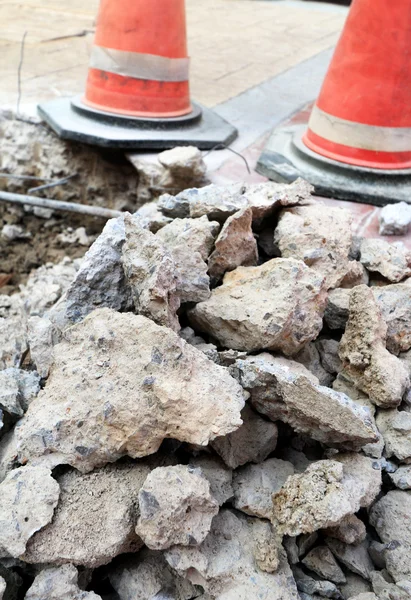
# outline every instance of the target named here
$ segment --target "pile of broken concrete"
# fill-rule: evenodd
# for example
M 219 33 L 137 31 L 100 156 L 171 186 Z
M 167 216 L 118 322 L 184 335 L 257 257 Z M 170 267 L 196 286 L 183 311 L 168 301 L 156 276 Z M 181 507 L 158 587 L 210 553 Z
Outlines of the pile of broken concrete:
M 411 257 L 403 246 L 353 236 L 350 212 L 313 201 L 311 186 L 300 180 L 288 186 L 274 183 L 204 187 L 161 196 L 158 201 L 109 222 L 82 261 L 43 266 L 15 296 L 0 296 L 0 400 L 2 424 L 0 448 L 0 598 L 34 600 L 318 600 L 322 598 L 366 600 L 401 600 L 411 597 Z

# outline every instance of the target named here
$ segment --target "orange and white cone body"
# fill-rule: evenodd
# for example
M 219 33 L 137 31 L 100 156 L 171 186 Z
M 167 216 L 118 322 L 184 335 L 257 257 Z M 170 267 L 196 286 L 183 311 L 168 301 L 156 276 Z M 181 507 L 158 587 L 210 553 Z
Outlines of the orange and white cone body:
M 318 154 L 344 163 L 376 169 L 411 169 L 411 0 L 353 0 L 347 20 L 317 101 L 310 118 L 308 129 L 303 138 L 305 145 Z
M 83 100 L 86 105 L 105 111 L 122 115 L 165 118 L 186 115 L 192 111 L 190 100 L 186 35 L 185 6 L 184 0 L 101 0 L 85 95 Z

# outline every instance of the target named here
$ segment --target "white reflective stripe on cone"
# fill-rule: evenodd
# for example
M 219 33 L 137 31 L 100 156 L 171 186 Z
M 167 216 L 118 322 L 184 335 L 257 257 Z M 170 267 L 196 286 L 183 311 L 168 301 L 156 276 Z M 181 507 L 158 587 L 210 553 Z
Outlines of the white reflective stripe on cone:
M 189 73 L 189 58 L 169 58 L 155 55 L 117 50 L 94 45 L 92 49 L 90 63 L 90 67 L 123 76 L 139 79 L 169 82 L 179 82 L 188 81 Z
M 321 110 L 315 105 L 311 114 L 308 126 L 313 133 L 329 141 L 339 144 L 358 149 L 387 152 L 411 152 L 411 127 L 399 127 L 399 128 L 375 126 L 357 123 L 333 116 Z

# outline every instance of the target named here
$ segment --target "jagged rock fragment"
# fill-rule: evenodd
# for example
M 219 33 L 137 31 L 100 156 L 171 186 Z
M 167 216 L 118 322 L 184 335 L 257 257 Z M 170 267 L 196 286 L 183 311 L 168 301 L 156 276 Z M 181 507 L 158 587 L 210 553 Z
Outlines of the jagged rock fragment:
M 18 417 L 22 416 L 30 403 L 36 396 L 40 389 L 40 378 L 36 372 L 25 371 L 17 368 L 10 368 L 0 371 L 0 407 L 9 414 L 14 417 Z
M 279 565 L 276 572 L 263 571 L 256 565 L 255 554 L 262 560 L 264 552 L 272 551 L 272 545 L 267 546 L 272 536 L 270 524 L 264 520 L 247 518 L 238 513 L 224 509 L 214 518 L 211 531 L 200 547 L 175 547 L 165 552 L 165 558 L 172 568 L 180 575 L 186 578 L 194 584 L 199 585 L 216 600 L 299 600 L 294 580 L 283 551 L 279 551 Z M 267 567 L 267 555 L 263 566 Z
M 180 328 L 178 318 L 176 313 L 180 305 L 180 300 L 177 290 L 178 277 L 175 263 L 170 253 L 161 243 L 157 237 L 149 231 L 142 228 L 138 221 L 127 214 L 124 218 L 125 234 L 125 242 L 122 249 L 122 263 L 127 282 L 131 290 L 136 312 L 150 318 L 160 325 L 164 325 L 176 331 Z
M 264 349 L 278 350 L 287 355 L 296 354 L 308 342 L 317 336 L 322 326 L 322 314 L 326 299 L 326 294 L 322 278 L 301 262 L 293 259 L 273 259 L 258 267 L 240 267 L 226 274 L 222 285 L 213 290 L 209 299 L 196 305 L 188 314 L 190 321 L 194 327 L 213 336 L 224 347 L 237 350 L 254 351 Z
M 152 467 L 147 460 L 133 465 L 110 465 L 88 474 L 82 474 L 72 469 L 57 478 L 60 489 L 60 500 L 54 514 L 53 521 L 35 534 L 28 543 L 23 560 L 29 563 L 43 563 L 59 565 L 67 563 L 93 568 L 108 563 L 117 555 L 138 550 L 143 544 L 134 532 L 137 521 L 138 493 Z
M 339 284 L 341 288 L 352 288 L 362 284 L 369 285 L 369 276 L 368 272 L 365 268 L 360 262 L 356 261 L 349 261 L 348 266 L 346 274 Z
M 28 319 L 28 341 L 30 349 L 30 355 L 41 378 L 47 378 L 53 361 L 53 346 L 60 341 L 61 333 L 48 317 L 33 316 Z
M 400 581 L 396 584 L 386 580 L 392 578 L 385 572 L 372 571 L 371 576 L 372 587 L 378 600 L 408 600 L 411 596 L 411 581 Z
M 271 458 L 259 464 L 247 465 L 236 470 L 233 477 L 234 499 L 233 503 L 234 507 L 249 515 L 263 518 L 270 519 L 272 512 L 272 494 L 279 491 L 289 476 L 294 475 L 294 466 L 289 462 L 275 458 Z
M 124 274 L 121 262 L 121 253 L 125 240 L 124 217 L 118 217 L 107 222 L 101 234 L 93 244 L 86 254 L 74 280 L 66 292 L 64 307 L 65 318 L 68 323 L 80 321 L 96 308 L 107 307 L 117 310 L 126 310 L 132 306 L 131 297 Z
M 299 206 L 282 211 L 274 236 L 274 241 L 279 246 L 282 257 L 299 259 L 325 278 L 327 289 L 334 288 L 340 284 L 349 269 L 349 257 L 352 241 L 352 216 L 350 212 L 344 209 L 315 204 L 311 206 Z
M 207 169 L 202 156 L 201 150 L 194 146 L 180 146 L 164 151 L 157 156 L 158 162 L 170 172 L 172 178 L 176 183 L 181 185 L 185 184 L 185 188 L 189 187 L 196 183 L 199 184 L 205 179 Z
M 20 315 L 6 318 L 0 317 L 0 369 L 5 369 L 9 367 L 20 367 L 24 356 L 28 350 L 27 329 L 27 325 L 24 319 Z
M 411 254 L 401 242 L 390 244 L 384 240 L 376 239 L 364 238 L 361 243 L 360 253 L 360 261 L 366 267 L 368 271 L 377 272 L 390 281 L 396 283 L 407 277 L 411 276 Z
M 0 443 L 0 482 L 2 482 L 10 471 L 20 466 L 17 459 L 18 453 L 17 449 L 16 440 L 15 430 L 13 429 L 6 433 L 1 436 Z
M 198 219 L 176 219 L 161 229 L 156 235 L 170 252 L 174 260 L 177 279 L 177 294 L 182 302 L 199 302 L 207 299 L 210 295 L 208 269 L 206 262 L 219 229 L 219 223 L 209 221 L 206 216 Z
M 234 469 L 249 462 L 253 462 L 258 463 L 264 460 L 269 454 L 275 450 L 277 442 L 278 430 L 275 424 L 265 420 L 246 405 L 241 414 L 243 421 L 243 425 L 235 431 L 225 436 L 214 439 L 210 444 L 213 448 L 230 468 Z
M 188 466 L 178 465 L 167 467 L 160 467 L 153 470 L 148 476 L 139 492 L 139 501 L 140 515 L 136 529 L 138 533 L 148 547 L 155 550 L 165 549 L 177 544 L 185 546 L 198 545 L 204 540 L 210 530 L 212 519 L 218 512 L 218 503 L 211 495 L 209 482 L 202 474 L 200 470 Z
M 93 311 L 84 321 L 65 331 L 64 341 L 54 347 L 55 361 L 46 386 L 31 404 L 16 431 L 20 458 L 26 462 L 42 456 L 46 462 L 51 459 L 57 464 L 66 463 L 86 472 L 126 455 L 136 458 L 155 453 L 165 437 L 206 446 L 210 440 L 234 431 L 241 425 L 240 412 L 244 404 L 245 392 L 224 368 L 215 364 L 169 329 L 157 325 L 145 317 L 121 313 L 107 309 Z
M 346 582 L 346 579 L 343 572 L 339 566 L 330 550 L 327 546 L 317 546 L 308 553 L 302 561 L 303 564 L 309 569 L 318 575 L 323 579 L 331 581 L 337 584 Z
M 411 465 L 409 466 L 400 466 L 394 473 L 390 473 L 389 476 L 391 480 L 398 489 L 405 490 L 411 489 Z
M 397 203 L 387 205 L 382 208 L 379 215 L 379 234 L 382 235 L 392 236 L 401 235 L 406 235 L 411 221 L 411 208 L 409 204 L 405 202 L 395 202 Z
M 191 582 L 174 573 L 164 558 L 162 552 L 144 549 L 137 554 L 126 558 L 110 570 L 108 575 L 111 584 L 121 600 L 144 600 L 145 598 L 156 599 L 190 600 L 199 596 L 198 592 Z
M 291 425 L 296 431 L 307 433 L 316 440 L 331 445 L 341 444 L 358 448 L 377 439 L 376 430 L 369 410 L 365 407 L 357 406 L 348 396 L 317 384 L 316 378 L 301 365 L 283 357 L 274 357 L 267 352 L 241 360 L 237 360 L 235 367 L 231 367 L 231 371 L 241 384 L 251 395 L 250 399 L 254 408 L 274 421 L 280 419 Z
M 342 369 L 342 364 L 338 354 L 339 344 L 337 340 L 326 338 L 320 338 L 314 342 L 317 348 L 320 355 L 320 360 L 323 367 L 327 372 L 335 375 L 339 373 Z
M 360 576 L 355 574 L 348 570 L 346 570 L 345 573 L 346 579 L 346 583 L 339 586 L 344 600 L 354 598 L 360 594 L 364 594 L 372 592 L 372 588 L 369 582 Z
M 3 557 L 9 555 L 19 557 L 24 553 L 27 542 L 33 535 L 37 531 L 49 523 L 53 517 L 53 513 L 59 498 L 59 484 L 52 478 L 50 469 L 40 466 L 34 467 L 26 466 L 11 471 L 0 485 L 0 551 Z
M 384 439 L 386 456 L 389 458 L 395 456 L 401 461 L 408 461 L 411 457 L 411 413 L 404 411 L 398 411 L 396 408 L 391 410 L 379 411 L 376 419 L 377 425 Z
M 87 592 L 80 589 L 78 585 L 78 570 L 72 565 L 65 565 L 60 567 L 46 568 L 37 575 L 33 583 L 25 595 L 25 600 L 102 600 L 101 597 L 93 592 Z
M 385 554 L 387 570 L 393 578 L 395 582 L 402 580 L 411 580 L 411 530 L 409 526 L 409 522 L 411 511 L 411 492 L 397 490 L 390 491 L 374 504 L 371 508 L 369 516 L 371 525 L 373 525 L 382 541 L 388 545 Z
M 355 545 L 361 543 L 366 538 L 366 529 L 364 523 L 353 514 L 347 516 L 341 520 L 339 524 L 333 527 L 328 528 L 323 532 L 328 536 L 338 540 L 347 544 L 353 544 Z
M 358 286 L 350 292 L 350 313 L 346 328 L 339 347 L 339 354 L 344 366 L 344 370 L 354 383 L 356 387 L 366 393 L 372 402 L 379 406 L 388 408 L 399 404 L 409 384 L 408 372 L 399 359 L 389 353 L 385 346 L 387 327 L 382 317 L 371 290 L 366 286 Z
M 324 320 L 330 329 L 345 329 L 349 314 L 349 310 L 350 294 L 351 290 L 343 288 L 337 288 L 329 292 L 326 308 L 324 315 Z
M 220 280 L 226 271 L 231 271 L 240 266 L 255 266 L 258 262 L 258 255 L 257 244 L 252 231 L 252 212 L 250 208 L 246 208 L 236 213 L 227 219 L 215 243 L 215 248 L 209 259 L 209 275 L 216 280 Z
M 297 355 L 293 356 L 294 360 L 302 364 L 317 378 L 320 385 L 331 387 L 334 378 L 323 366 L 320 359 L 320 355 L 315 342 L 309 342 Z
M 375 568 L 368 552 L 368 542 L 365 540 L 356 545 L 346 544 L 336 539 L 326 538 L 326 543 L 336 558 L 352 572 L 359 575 L 365 579 L 370 579 L 370 574 Z
M 337 600 L 341 600 L 342 596 L 335 584 L 329 581 L 318 580 L 308 575 L 298 566 L 294 566 L 292 570 L 298 589 L 300 592 L 300 598 L 303 600 L 312 598 L 316 600 L 321 597 L 331 598 Z
M 209 481 L 211 494 L 217 501 L 220 506 L 230 499 L 231 499 L 234 493 L 233 490 L 233 471 L 225 465 L 222 460 L 215 456 L 204 454 L 190 459 L 190 463 L 193 467 L 201 469 L 203 476 Z
M 361 506 L 369 506 L 378 493 L 381 485 L 381 472 L 374 469 L 371 459 L 358 454 L 337 455 L 337 460 L 323 460 L 312 463 L 304 473 L 290 476 L 281 490 L 273 495 L 273 521 L 278 524 L 279 531 L 284 534 L 292 536 L 315 531 L 319 529 L 336 525 L 346 516 L 357 512 Z
M 149 230 L 153 233 L 157 233 L 160 229 L 172 221 L 170 218 L 165 216 L 159 209 L 157 202 L 148 202 L 144 204 L 136 211 L 135 215 L 138 216 L 141 224 L 144 228 Z

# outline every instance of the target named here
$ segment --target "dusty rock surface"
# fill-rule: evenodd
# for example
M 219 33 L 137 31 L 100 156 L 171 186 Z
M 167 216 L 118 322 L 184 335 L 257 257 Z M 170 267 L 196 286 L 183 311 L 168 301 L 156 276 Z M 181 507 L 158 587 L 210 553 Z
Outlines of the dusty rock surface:
M 411 255 L 401 242 L 390 244 L 384 240 L 364 238 L 361 243 L 360 254 L 360 261 L 370 272 L 377 272 L 390 281 L 396 283 L 411 275 Z
M 139 492 L 139 499 L 140 515 L 137 525 L 136 530 L 147 546 L 154 550 L 161 550 L 176 545 L 190 546 L 200 544 L 210 531 L 212 519 L 218 512 L 218 503 L 211 495 L 209 482 L 198 469 L 179 465 L 175 466 L 156 468 L 150 473 Z
M 243 420 L 243 425 L 235 431 L 223 437 L 218 437 L 210 443 L 213 448 L 230 468 L 234 469 L 249 462 L 261 463 L 269 454 L 275 450 L 277 442 L 278 432 L 277 426 L 273 423 L 264 419 L 250 408 L 247 404 L 242 411 L 241 416 Z
M 379 217 L 379 235 L 406 235 L 408 231 L 411 220 L 411 208 L 409 204 L 405 202 L 400 202 L 393 204 L 388 204 L 381 209 Z
M 366 529 L 364 523 L 359 518 L 354 515 L 349 515 L 340 521 L 340 523 L 334 527 L 327 528 L 324 532 L 328 537 L 334 538 L 348 544 L 356 544 L 360 543 L 365 539 L 366 533 Z
M 209 274 L 216 280 L 220 280 L 227 271 L 231 271 L 240 266 L 255 266 L 258 262 L 258 256 L 257 243 L 252 231 L 252 212 L 251 208 L 246 208 L 236 213 L 227 219 L 215 243 L 215 248 L 209 259 Z
M 156 452 L 164 438 L 169 437 L 205 446 L 209 440 L 235 430 L 241 425 L 240 412 L 244 403 L 244 392 L 237 382 L 222 368 L 213 363 L 169 329 L 160 327 L 144 317 L 102 309 L 92 313 L 82 322 L 66 331 L 64 340 L 55 347 L 55 362 L 45 388 L 31 404 L 17 431 L 18 444 L 21 460 L 32 460 L 43 455 L 46 462 L 51 453 L 58 462 L 69 464 L 85 472 L 114 461 L 126 454 L 135 458 Z
M 302 561 L 303 564 L 310 570 L 318 574 L 322 578 L 328 581 L 331 581 L 337 584 L 345 583 L 346 579 L 344 574 L 334 557 L 332 553 L 327 546 L 317 546 L 310 551 Z
M 46 568 L 37 575 L 32 585 L 25 596 L 25 600 L 62 600 L 102 600 L 101 597 L 93 592 L 86 592 L 80 589 L 78 585 L 78 573 L 76 568 L 72 565 L 64 565 L 64 566 L 52 568 Z
M 291 360 L 273 356 L 266 353 L 236 361 L 235 367 L 231 367 L 232 371 L 246 390 L 250 392 L 250 399 L 254 408 L 274 421 L 279 419 L 288 423 L 297 431 L 308 433 L 315 439 L 329 445 L 342 444 L 360 446 L 377 440 L 377 433 L 370 412 L 366 407 L 358 406 L 346 395 L 318 385 L 315 377 L 301 365 Z
M 326 285 L 328 289 L 337 287 L 341 282 L 348 272 L 350 259 L 349 255 L 352 243 L 352 217 L 350 212 L 344 209 L 325 206 L 317 204 L 310 206 L 299 206 L 284 210 L 281 215 L 275 234 L 274 240 L 281 252 L 281 256 L 285 258 L 293 258 L 301 260 L 326 279 Z
M 213 336 L 224 347 L 238 350 L 253 351 L 264 349 L 278 350 L 288 355 L 296 354 L 308 342 L 315 338 L 321 329 L 323 309 L 326 299 L 326 293 L 322 278 L 318 276 L 301 262 L 293 259 L 273 259 L 258 267 L 239 267 L 225 276 L 222 285 L 214 290 L 207 301 L 199 303 L 189 313 L 189 318 L 194 327 Z M 267 296 L 267 291 L 273 288 L 277 290 L 275 297 Z
M 232 498 L 234 494 L 233 487 L 233 471 L 223 463 L 224 462 L 217 457 L 205 454 L 192 458 L 190 461 L 190 465 L 201 470 L 204 477 L 209 481 L 211 496 L 216 499 L 220 506 Z
M 339 347 L 339 354 L 344 366 L 344 370 L 353 381 L 356 387 L 366 393 L 372 402 L 379 406 L 388 408 L 399 404 L 409 384 L 409 377 L 406 369 L 398 358 L 389 353 L 385 346 L 387 327 L 382 317 L 371 290 L 365 286 L 358 286 L 350 293 L 349 319 Z
M 409 461 L 411 458 L 411 413 L 394 409 L 379 412 L 376 421 L 379 429 L 384 439 L 385 445 L 385 451 L 388 458 L 394 456 L 401 461 Z
M 24 553 L 28 540 L 39 530 L 49 523 L 52 519 L 55 508 L 58 502 L 60 491 L 58 483 L 52 478 L 51 471 L 44 467 L 33 467 L 27 466 L 11 471 L 0 485 L 0 551 L 3 556 L 9 556 L 18 557 Z
M 73 469 L 56 479 L 60 487 L 60 498 L 51 523 L 35 534 L 28 543 L 24 560 L 30 563 L 57 564 L 71 563 L 91 568 L 95 568 L 107 563 L 119 554 L 137 551 L 144 543 L 135 535 L 138 513 L 138 493 L 153 465 L 145 460 L 135 465 L 107 466 L 88 474 L 83 474 Z M 102 523 L 104 524 L 104 535 L 100 535 Z
M 165 553 L 166 560 L 177 573 L 187 578 L 194 584 L 201 585 L 209 595 L 217 600 L 233 600 L 237 598 L 243 600 L 298 600 L 298 593 L 285 557 L 281 552 L 279 566 L 275 573 L 268 573 L 259 569 L 255 561 L 255 553 L 259 546 L 265 543 L 270 534 L 270 524 L 264 520 L 244 518 L 238 513 L 223 509 L 214 519 L 211 531 L 201 546 L 192 548 L 176 547 Z M 261 546 L 258 553 L 261 555 Z

